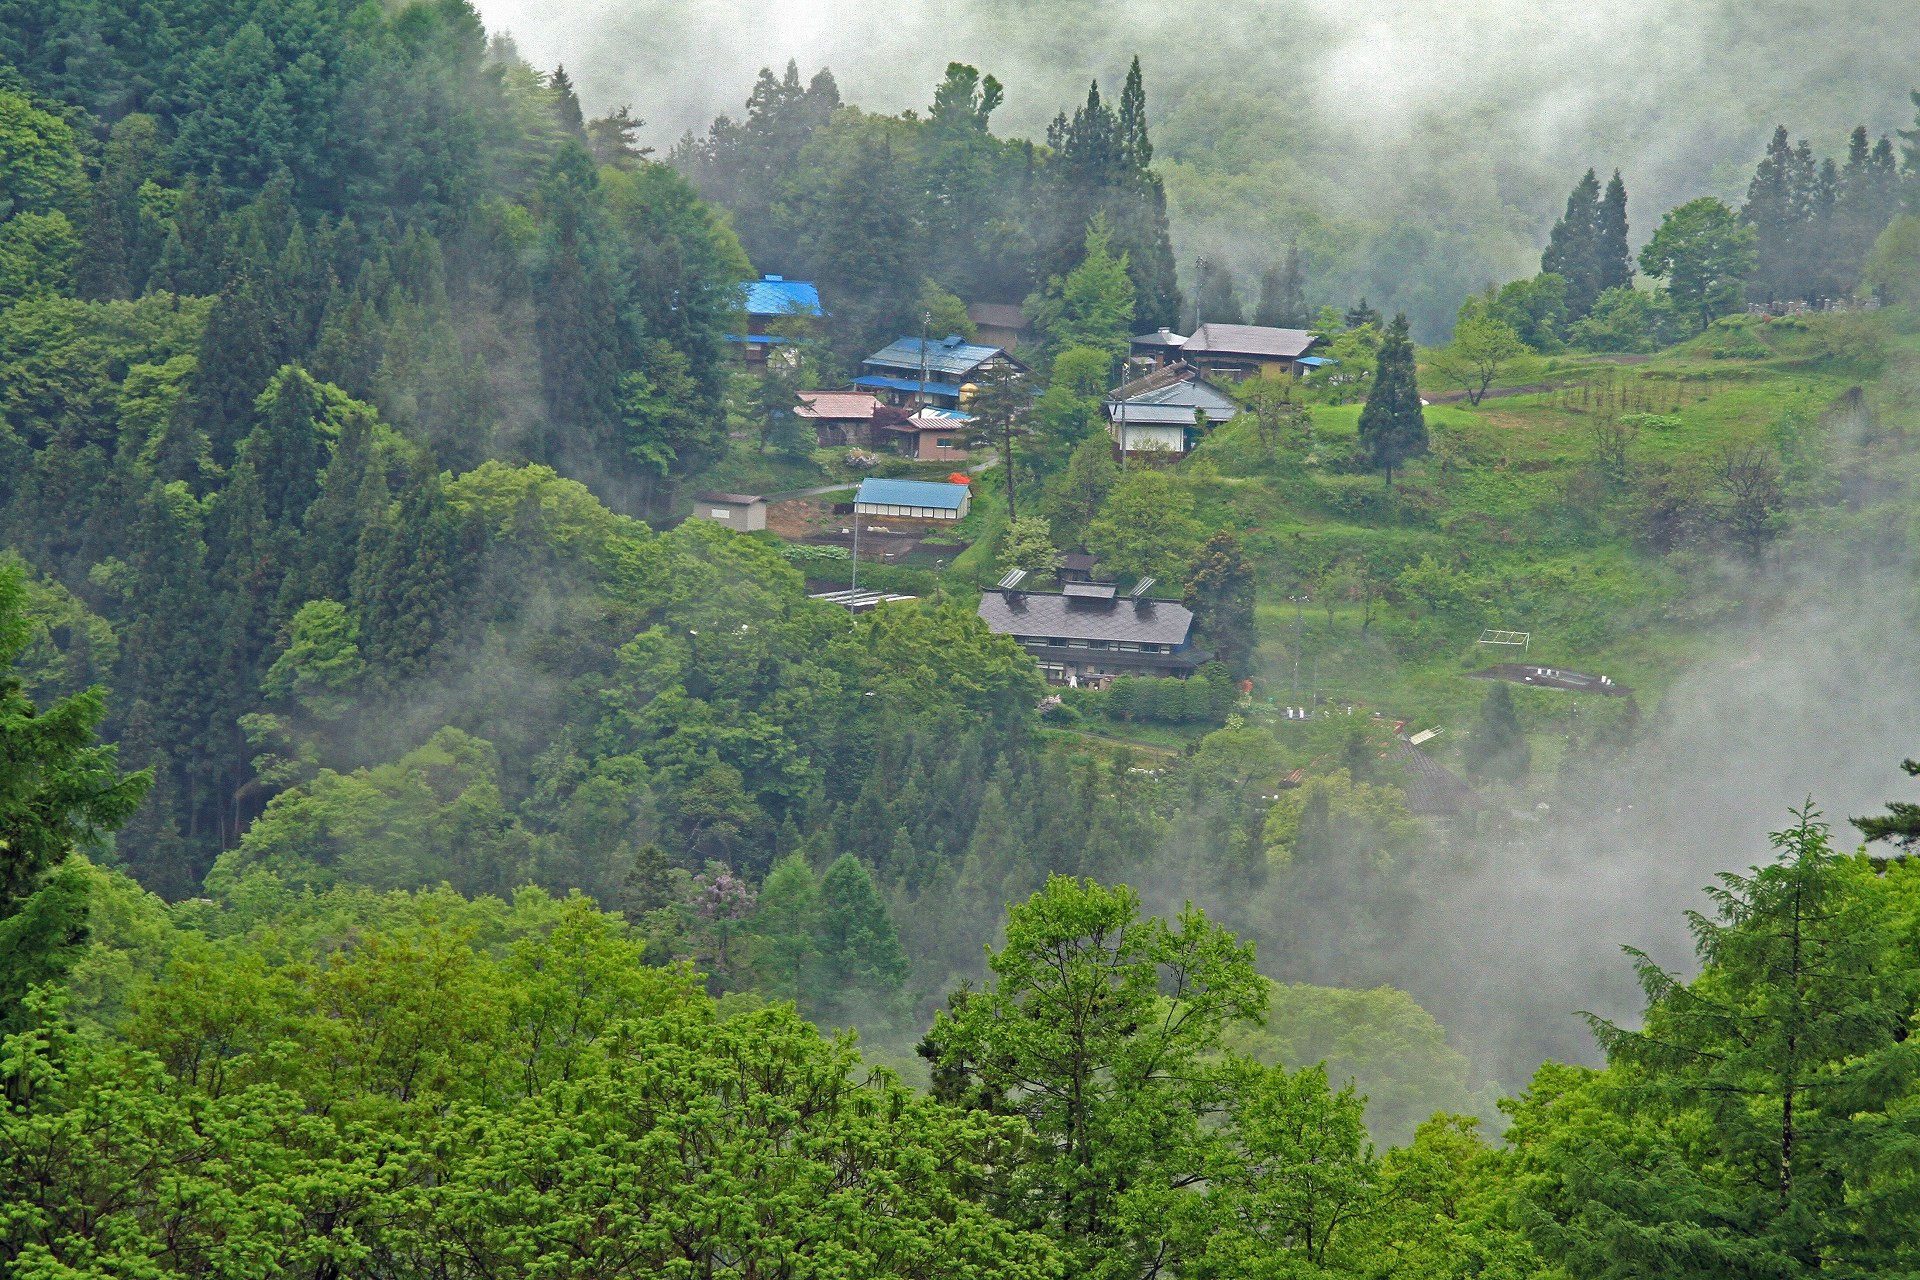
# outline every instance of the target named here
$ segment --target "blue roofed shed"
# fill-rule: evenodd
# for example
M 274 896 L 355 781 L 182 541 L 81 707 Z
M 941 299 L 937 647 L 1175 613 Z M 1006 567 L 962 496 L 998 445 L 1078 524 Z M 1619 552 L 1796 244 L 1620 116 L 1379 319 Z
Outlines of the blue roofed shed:
M 862 480 L 855 499 L 855 517 L 883 517 L 895 519 L 938 521 L 957 521 L 964 518 L 970 510 L 970 487 L 964 484 L 875 478 Z
M 742 284 L 744 308 L 748 315 L 770 318 L 791 315 L 818 317 L 823 314 L 817 286 L 812 282 L 787 280 L 780 275 L 766 275 L 760 280 Z
M 757 281 L 745 282 L 738 287 L 747 322 L 745 334 L 726 334 L 726 341 L 743 346 L 748 365 L 756 368 L 764 366 L 770 349 L 786 342 L 787 338 L 767 332 L 770 324 L 788 318 L 815 319 L 824 314 L 816 284 L 811 282 L 788 280 L 778 275 L 768 275 Z

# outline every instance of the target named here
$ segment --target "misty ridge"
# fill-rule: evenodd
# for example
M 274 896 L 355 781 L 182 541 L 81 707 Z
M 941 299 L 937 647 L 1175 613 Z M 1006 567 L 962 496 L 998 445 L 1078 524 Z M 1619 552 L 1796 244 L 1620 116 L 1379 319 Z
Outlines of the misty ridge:
M 1298 240 L 1307 256 L 1310 296 L 1344 305 L 1356 296 L 1409 313 L 1423 338 L 1445 336 L 1460 296 L 1527 272 L 1573 178 L 1588 167 L 1625 176 L 1636 245 L 1650 234 L 1660 212 L 1702 194 L 1738 200 L 1766 137 L 1780 124 L 1824 155 L 1839 155 L 1856 124 L 1878 137 L 1904 124 L 1920 42 L 1904 5 L 1886 0 L 1836 6 L 1803 0 L 1753 6 L 1722 0 L 1678 6 L 1619 0 L 1565 7 L 1499 1 L 1440 6 L 1386 0 L 1249 4 L 1228 9 L 1130 2 L 1029 5 L 980 0 L 948 5 L 785 4 L 745 20 L 728 4 L 588 1 L 564 10 L 517 0 L 488 0 L 478 6 L 492 29 L 509 33 L 537 66 L 565 65 L 592 111 L 630 103 L 660 154 L 722 114 L 736 117 L 759 68 L 831 69 L 847 102 L 873 112 L 922 111 L 949 60 L 968 62 L 1007 85 L 997 132 L 1039 140 L 1056 112 L 1074 107 L 1095 78 L 1113 95 L 1133 55 L 1147 74 L 1158 167 L 1166 180 L 1177 260 L 1190 297 L 1196 256 L 1227 262 L 1250 300 L 1258 276 Z

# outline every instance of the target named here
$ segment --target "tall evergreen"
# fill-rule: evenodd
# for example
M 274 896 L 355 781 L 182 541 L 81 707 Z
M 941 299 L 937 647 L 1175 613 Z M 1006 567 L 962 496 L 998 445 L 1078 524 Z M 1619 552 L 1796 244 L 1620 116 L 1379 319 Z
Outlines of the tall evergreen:
M 85 880 L 57 869 L 73 848 L 120 825 L 132 814 L 151 779 L 149 774 L 120 775 L 116 747 L 99 745 L 96 734 L 104 714 L 104 693 L 97 687 L 43 708 L 35 708 L 13 666 L 34 635 L 24 610 L 25 592 L 18 569 L 0 565 L 0 1032 L 16 1031 L 21 1000 L 30 986 L 60 976 L 76 960 L 87 933 Z
M 552 96 L 554 114 L 560 128 L 566 137 L 583 145 L 588 144 L 588 135 L 583 111 L 571 79 L 562 65 L 556 67 L 549 81 L 549 91 Z
M 446 650 L 460 629 L 462 602 L 472 590 L 477 551 L 471 528 L 447 503 L 438 471 L 427 470 L 402 494 L 394 518 L 369 527 L 361 542 L 352 581 L 352 602 L 359 619 L 362 652 L 374 687 L 392 690 L 450 656 Z
M 241 452 L 259 475 L 266 519 L 276 528 L 296 528 L 319 493 L 319 477 L 327 461 L 328 446 L 321 389 L 303 369 L 289 365 L 279 370 L 258 401 L 259 421 L 243 443 Z
M 1086 101 L 1069 118 L 1063 111 L 1048 128 L 1048 145 L 1056 152 L 1052 168 L 1060 217 L 1051 234 L 1052 247 L 1043 258 L 1041 275 L 1064 274 L 1075 259 L 1089 222 L 1103 212 L 1113 233 L 1116 252 L 1126 252 L 1136 295 L 1136 318 L 1147 327 L 1176 324 L 1180 317 L 1180 296 L 1172 251 L 1164 187 L 1159 176 L 1148 167 L 1153 152 L 1146 122 L 1145 92 L 1134 61 L 1119 113 L 1104 101 L 1097 82 L 1091 83 Z
M 1396 315 L 1386 331 L 1378 353 L 1374 377 L 1358 423 L 1359 442 L 1371 466 L 1384 472 L 1389 488 L 1395 468 L 1427 451 L 1428 435 L 1417 385 L 1415 355 L 1408 334 L 1408 323 L 1404 313 Z
M 1627 192 L 1620 171 L 1616 169 L 1608 183 L 1599 208 L 1596 253 L 1597 266 L 1596 283 L 1600 293 L 1613 288 L 1626 288 L 1632 285 L 1635 272 L 1630 244 L 1627 211 Z
M 592 162 L 584 147 L 570 142 L 560 151 L 541 190 L 546 219 L 540 278 L 535 299 L 537 331 L 546 403 L 550 417 L 549 457 L 570 452 L 589 455 L 610 445 L 617 433 L 622 348 L 620 316 L 592 195 L 596 182 Z
M 1298 242 L 1293 242 L 1289 247 L 1283 262 L 1269 267 L 1262 275 L 1254 319 L 1254 323 L 1262 326 L 1305 329 L 1313 322 L 1305 295 L 1303 267 Z
M 142 209 L 141 187 L 158 173 L 163 144 L 155 117 L 136 113 L 116 122 L 101 160 L 101 168 L 84 229 L 78 277 L 80 295 L 92 299 L 126 299 L 140 293 L 165 243 L 164 225 Z
M 1920 803 L 1908 801 L 1892 801 L 1887 803 L 1885 814 L 1852 819 L 1853 823 L 1869 841 L 1886 841 L 1908 851 L 1920 849 Z M 1920 762 L 1909 758 L 1901 763 L 1902 770 L 1911 777 L 1920 778 Z
M 1595 171 L 1590 168 L 1569 194 L 1564 215 L 1554 225 L 1541 260 L 1542 271 L 1559 275 L 1567 281 L 1566 303 L 1569 323 L 1585 317 L 1605 285 L 1602 280 L 1607 268 L 1601 189 Z M 1621 225 L 1624 233 L 1624 186 L 1621 191 Z
M 1805 298 L 1811 291 L 1815 274 L 1812 253 L 1820 174 L 1806 142 L 1794 147 L 1784 126 L 1777 127 L 1751 180 L 1741 217 L 1756 233 L 1756 267 L 1747 287 L 1750 300 L 1768 302 Z
M 1204 323 L 1245 324 L 1244 307 L 1231 271 L 1224 263 L 1212 256 L 1201 260 L 1195 287 L 1194 328 Z
M 1524 778 L 1531 768 L 1531 749 L 1518 718 L 1509 685 L 1496 681 L 1483 701 L 1478 722 L 1469 741 L 1466 753 L 1469 771 L 1477 778 L 1513 782 Z

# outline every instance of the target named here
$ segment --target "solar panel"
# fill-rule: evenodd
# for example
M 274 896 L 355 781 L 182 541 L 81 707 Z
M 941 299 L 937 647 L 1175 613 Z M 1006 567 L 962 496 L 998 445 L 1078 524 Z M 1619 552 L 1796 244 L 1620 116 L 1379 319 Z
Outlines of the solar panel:
M 1018 587 L 1028 575 L 1028 570 L 1021 568 L 1016 568 L 1008 571 L 998 583 L 997 588 L 1001 590 L 1011 590 Z
M 1135 584 L 1130 593 L 1130 597 L 1136 600 L 1140 599 L 1156 585 L 1157 578 L 1150 576 L 1141 579 Z

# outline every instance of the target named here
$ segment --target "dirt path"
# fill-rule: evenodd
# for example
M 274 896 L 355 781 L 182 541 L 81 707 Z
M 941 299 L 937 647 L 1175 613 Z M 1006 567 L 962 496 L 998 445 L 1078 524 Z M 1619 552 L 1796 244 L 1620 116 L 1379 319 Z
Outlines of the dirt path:
M 1482 400 L 1550 392 L 1575 383 L 1569 382 L 1528 384 L 1490 389 L 1483 395 Z M 1425 393 L 1422 398 L 1428 406 L 1454 404 L 1467 400 L 1469 394 L 1462 390 Z M 1652 355 L 1625 354 L 1602 357 L 1597 362 L 1614 365 L 1637 365 L 1647 363 L 1653 359 Z

